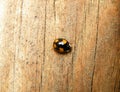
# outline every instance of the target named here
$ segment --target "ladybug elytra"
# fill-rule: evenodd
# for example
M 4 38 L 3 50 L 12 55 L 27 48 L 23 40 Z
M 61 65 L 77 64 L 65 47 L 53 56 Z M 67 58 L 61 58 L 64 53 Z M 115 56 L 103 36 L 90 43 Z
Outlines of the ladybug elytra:
M 53 47 L 55 51 L 61 54 L 63 54 L 67 53 L 71 51 L 71 47 L 69 43 L 66 39 L 62 38 L 57 38 L 59 39 L 55 39 L 53 43 Z

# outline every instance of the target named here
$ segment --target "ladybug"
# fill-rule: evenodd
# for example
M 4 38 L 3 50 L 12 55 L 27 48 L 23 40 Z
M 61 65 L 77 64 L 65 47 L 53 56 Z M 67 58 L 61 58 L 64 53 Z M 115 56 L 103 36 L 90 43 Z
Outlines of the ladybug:
M 71 47 L 69 43 L 66 39 L 62 38 L 57 38 L 59 39 L 55 39 L 53 43 L 53 47 L 55 51 L 61 54 L 63 54 L 67 53 L 71 51 Z

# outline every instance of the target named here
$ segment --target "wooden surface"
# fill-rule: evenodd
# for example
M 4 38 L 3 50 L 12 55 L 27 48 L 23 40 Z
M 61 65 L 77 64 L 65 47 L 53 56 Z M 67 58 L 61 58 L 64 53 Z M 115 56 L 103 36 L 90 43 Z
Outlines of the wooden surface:
M 120 92 L 120 0 L 0 0 L 0 92 Z M 66 55 L 62 55 L 58 54 L 53 50 L 52 46 L 54 38 L 64 37 L 69 41 L 72 46 L 72 52 Z

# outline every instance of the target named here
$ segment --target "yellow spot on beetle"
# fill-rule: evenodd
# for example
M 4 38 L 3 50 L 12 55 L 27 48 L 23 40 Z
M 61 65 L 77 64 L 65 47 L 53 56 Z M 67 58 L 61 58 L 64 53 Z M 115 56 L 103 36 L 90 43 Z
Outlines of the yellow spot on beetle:
M 56 39 L 55 41 L 57 44 L 58 40 L 58 39 Z
M 65 44 L 68 42 L 65 40 L 61 41 Z
M 63 48 L 59 48 L 59 50 L 61 53 L 65 51 L 64 50 Z
M 56 48 L 57 48 L 56 44 L 54 44 L 53 47 Z

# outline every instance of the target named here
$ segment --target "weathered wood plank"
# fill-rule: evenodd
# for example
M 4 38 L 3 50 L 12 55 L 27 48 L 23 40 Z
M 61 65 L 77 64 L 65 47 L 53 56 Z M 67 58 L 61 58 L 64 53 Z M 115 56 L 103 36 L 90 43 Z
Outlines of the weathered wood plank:
M 93 92 L 119 92 L 120 90 L 120 71 L 120 1 L 118 0 L 103 0 L 105 1 L 100 1 L 100 6 L 99 19 L 98 38 L 97 47 L 95 63 L 95 67 L 93 83 Z
M 21 13 L 20 14 L 20 18 L 18 18 L 17 24 L 20 24 L 19 30 L 15 30 L 20 32 L 16 35 L 20 38 L 19 39 L 15 41 L 17 42 L 18 41 L 17 47 L 15 48 L 18 48 L 18 52 L 16 56 L 15 71 L 14 89 L 15 92 L 39 92 L 40 88 L 41 78 L 41 66 L 43 61 L 44 45 L 44 34 L 45 24 L 44 26 L 45 20 L 45 2 L 44 0 L 38 1 L 40 0 L 34 0 L 27 1 L 27 0 L 25 1 L 21 1 L 21 5 L 20 9 Z
M 120 90 L 120 61 L 120 19 L 120 0 L 4 0 L 0 0 L 0 52 L 0 92 L 119 92 Z M 70 43 L 72 47 L 72 52 L 68 54 L 62 55 L 54 52 L 52 45 L 55 38 L 62 38 L 60 37 L 66 38 Z
M 77 26 L 77 30 L 75 49 L 73 60 L 73 86 L 74 86 L 73 90 L 76 92 L 91 92 L 91 86 L 93 74 L 94 62 L 96 50 L 96 41 L 98 29 L 98 17 L 99 1 L 97 0 L 93 0 L 95 1 L 90 0 L 84 1 L 86 0 L 81 0 L 78 4 Z
M 52 45 L 55 38 L 61 38 L 61 37 L 65 38 L 69 41 L 70 41 L 72 46 L 73 46 L 75 38 L 76 19 L 76 13 L 72 13 L 75 12 L 76 12 L 77 5 L 76 7 L 77 2 L 75 1 L 69 0 L 71 1 L 57 0 L 59 1 L 53 0 L 48 0 L 46 6 L 46 22 L 45 45 L 45 59 L 43 67 L 44 67 L 43 72 L 43 79 L 42 92 L 68 92 L 66 91 L 72 92 L 72 53 L 65 55 L 60 55 L 54 52 L 53 48 L 52 50 Z
M 15 51 L 14 36 L 14 26 L 15 28 L 14 21 L 15 17 L 16 5 L 15 7 L 16 3 L 15 0 L 10 1 L 8 0 L 3 0 L 5 1 L 0 0 L 0 21 L 1 19 L 0 24 L 0 92 L 13 92 L 14 86 L 14 59 Z

